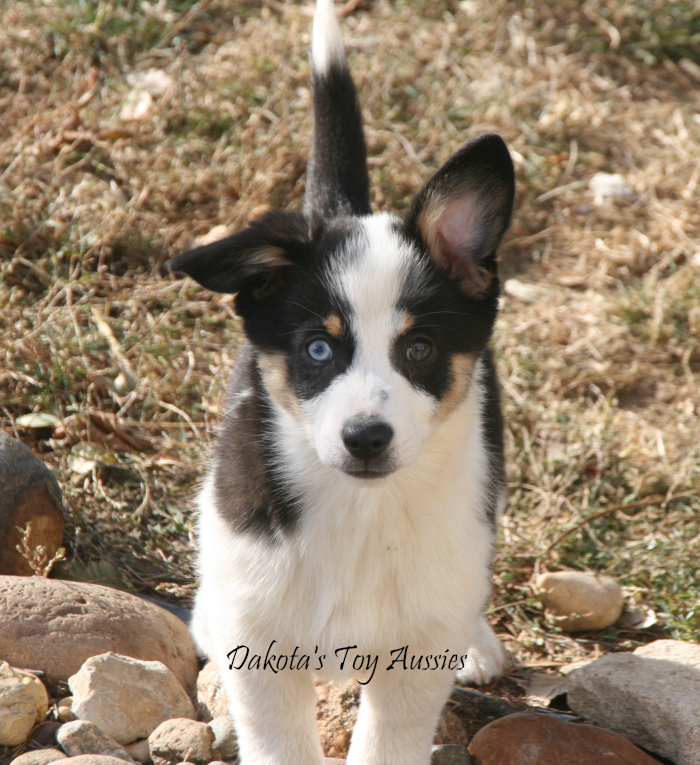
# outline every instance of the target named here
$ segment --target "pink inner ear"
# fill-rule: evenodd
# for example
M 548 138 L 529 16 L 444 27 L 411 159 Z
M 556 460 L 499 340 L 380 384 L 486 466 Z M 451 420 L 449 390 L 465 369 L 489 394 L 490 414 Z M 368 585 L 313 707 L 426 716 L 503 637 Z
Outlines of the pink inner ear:
M 454 279 L 477 276 L 478 270 L 477 262 L 483 242 L 483 235 L 481 231 L 480 219 L 484 214 L 474 195 L 469 194 L 448 202 L 439 216 L 436 226 L 437 242 L 445 261 L 449 276 Z

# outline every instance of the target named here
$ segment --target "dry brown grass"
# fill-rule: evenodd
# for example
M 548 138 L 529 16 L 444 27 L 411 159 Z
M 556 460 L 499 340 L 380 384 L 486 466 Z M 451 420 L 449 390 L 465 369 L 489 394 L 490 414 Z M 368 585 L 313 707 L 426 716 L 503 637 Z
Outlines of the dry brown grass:
M 605 571 L 623 581 L 632 607 L 655 609 L 660 623 L 649 632 L 696 640 L 700 626 L 697 552 L 700 539 L 700 408 L 700 84 L 693 74 L 700 59 L 700 9 L 691 2 L 517 2 L 365 0 L 343 25 L 365 113 L 375 207 L 401 211 L 439 163 L 475 133 L 496 129 L 508 140 L 518 162 L 518 196 L 515 220 L 502 251 L 503 274 L 539 288 L 534 303 L 506 294 L 495 340 L 505 397 L 511 496 L 495 571 L 494 621 L 524 663 L 556 665 L 649 639 L 647 633 L 614 628 L 605 633 L 568 637 L 547 626 L 530 582 L 539 570 L 567 567 Z M 75 576 L 92 560 L 112 562 L 114 575 L 132 588 L 187 600 L 193 588 L 191 562 L 192 498 L 217 426 L 223 387 L 240 339 L 231 301 L 165 275 L 162 262 L 217 225 L 236 227 L 267 206 L 300 206 L 310 134 L 308 75 L 309 7 L 294 3 L 192 2 L 20 1 L 1 3 L 0 69 L 0 426 L 28 441 L 60 475 L 72 516 L 69 552 Z M 595 206 L 587 184 L 596 171 L 622 173 L 637 193 L 634 201 Z M 132 76 L 153 68 L 168 74 L 142 119 L 124 119 L 125 103 L 136 103 Z M 37 410 L 75 418 L 51 438 L 16 426 L 17 417 Z M 127 371 L 139 378 L 136 390 L 115 389 L 116 378 Z M 117 414 L 117 421 L 95 419 L 94 412 Z

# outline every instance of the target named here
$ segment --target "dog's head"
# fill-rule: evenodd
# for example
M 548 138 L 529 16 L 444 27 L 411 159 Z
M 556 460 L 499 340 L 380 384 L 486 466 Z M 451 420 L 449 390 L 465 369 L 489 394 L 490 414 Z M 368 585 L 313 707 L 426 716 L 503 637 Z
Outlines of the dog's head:
M 260 373 L 271 399 L 306 432 L 322 462 L 358 479 L 381 478 L 414 461 L 435 427 L 455 410 L 467 396 L 476 360 L 487 344 L 497 312 L 498 289 L 495 250 L 510 220 L 514 191 L 513 165 L 504 142 L 496 135 L 486 135 L 469 143 L 446 163 L 415 198 L 404 220 L 387 215 L 322 219 L 299 213 L 267 213 L 233 236 L 179 256 L 170 261 L 171 270 L 184 272 L 212 291 L 236 294 L 235 304 L 248 338 L 257 349 Z

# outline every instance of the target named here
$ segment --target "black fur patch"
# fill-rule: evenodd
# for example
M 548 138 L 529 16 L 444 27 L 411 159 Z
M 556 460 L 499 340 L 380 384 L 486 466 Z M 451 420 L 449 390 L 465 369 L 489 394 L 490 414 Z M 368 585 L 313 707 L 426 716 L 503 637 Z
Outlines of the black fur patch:
M 481 355 L 483 370 L 481 381 L 484 394 L 483 405 L 481 414 L 484 440 L 487 451 L 489 468 L 488 472 L 490 481 L 487 492 L 486 518 L 495 531 L 499 502 L 506 484 L 504 445 L 504 421 L 500 401 L 501 397 L 492 350 L 488 347 Z
M 421 252 L 425 267 L 421 283 L 417 281 L 415 276 L 409 275 L 398 307 L 415 317 L 413 327 L 404 335 L 398 338 L 392 353 L 392 363 L 412 384 L 428 393 L 436 399 L 441 400 L 451 383 L 450 371 L 452 358 L 457 354 L 468 354 L 475 357 L 482 353 L 487 346 L 497 314 L 499 287 L 495 273 L 486 292 L 476 296 L 471 296 L 463 292 L 455 281 L 449 278 L 443 270 L 433 262 L 427 250 L 420 240 L 413 239 L 414 246 Z M 407 357 L 406 352 L 411 343 L 423 336 L 434 344 L 434 354 L 426 362 L 412 363 Z M 410 233 L 404 232 L 403 236 L 411 239 Z
M 367 168 L 365 143 L 363 134 L 360 109 L 354 84 L 347 66 L 333 63 L 328 72 L 321 76 L 312 71 L 314 130 L 312 154 L 309 166 L 306 193 L 306 210 L 314 217 L 330 218 L 342 215 L 366 215 L 370 213 L 369 178 Z
M 262 385 L 252 346 L 247 343 L 241 351 L 229 388 L 227 412 L 218 438 L 214 460 L 214 489 L 218 511 L 234 530 L 264 536 L 273 541 L 280 535 L 293 529 L 299 514 L 299 504 L 276 474 L 270 440 L 272 423 L 269 400 Z

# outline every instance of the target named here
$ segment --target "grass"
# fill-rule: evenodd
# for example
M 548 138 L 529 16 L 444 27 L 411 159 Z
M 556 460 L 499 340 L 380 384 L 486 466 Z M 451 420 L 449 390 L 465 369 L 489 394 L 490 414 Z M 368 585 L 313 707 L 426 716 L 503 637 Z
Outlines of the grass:
M 519 189 L 514 220 L 501 252 L 502 275 L 539 287 L 541 297 L 529 303 L 506 292 L 495 338 L 506 411 L 510 501 L 502 524 L 491 618 L 521 663 L 557 666 L 601 652 L 626 650 L 660 636 L 697 641 L 700 628 L 697 550 L 700 536 L 700 339 L 699 89 L 686 62 L 700 63 L 700 14 L 696 3 L 606 0 L 595 5 L 553 0 L 538 3 L 365 0 L 344 22 L 344 33 L 364 110 L 375 208 L 402 210 L 436 167 L 473 134 L 494 129 L 506 138 L 516 158 Z M 228 299 L 166 274 L 163 262 L 217 225 L 233 229 L 270 206 L 300 207 L 310 140 L 308 77 L 309 8 L 294 2 L 247 3 L 219 0 L 194 2 L 33 2 L 0 2 L 3 22 L 0 37 L 0 191 L 0 426 L 30 444 L 60 477 L 71 516 L 62 575 L 117 578 L 125 587 L 187 602 L 193 594 L 191 505 L 220 419 L 223 390 L 240 341 L 240 326 Z M 651 628 L 567 636 L 548 624 L 531 584 L 538 572 L 563 568 L 606 572 L 622 582 L 630 609 L 653 609 L 659 621 Z M 83 436 L 39 438 L 15 425 L 21 415 L 37 411 L 84 417 L 95 411 L 117 414 L 121 429 L 147 439 L 143 450 L 109 451 Z M 637 198 L 620 204 L 595 205 L 587 183 L 597 171 L 624 174 Z M 134 90 L 133 77 L 155 69 L 167 75 L 140 119 L 126 119 L 124 108 Z M 139 380 L 133 392 L 114 388 L 126 364 Z M 93 309 L 98 308 L 118 347 L 101 330 Z

